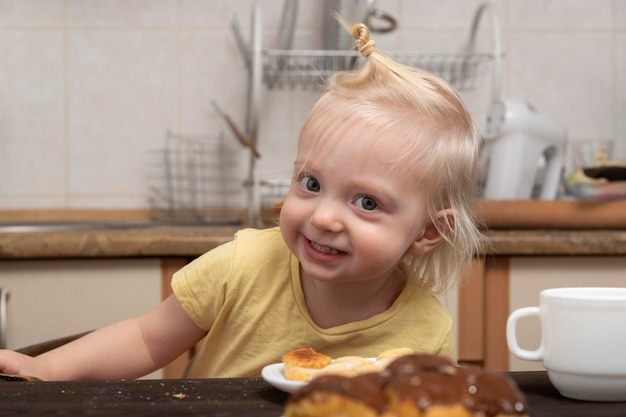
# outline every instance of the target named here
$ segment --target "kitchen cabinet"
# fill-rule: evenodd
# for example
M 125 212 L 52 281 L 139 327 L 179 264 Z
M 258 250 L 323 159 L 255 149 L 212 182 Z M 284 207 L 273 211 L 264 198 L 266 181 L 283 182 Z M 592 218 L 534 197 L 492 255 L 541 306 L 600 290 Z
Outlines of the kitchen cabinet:
M 0 287 L 7 289 L 10 293 L 6 311 L 6 340 L 8 348 L 15 349 L 44 341 L 94 329 L 122 319 L 138 315 L 157 305 L 162 297 L 161 261 L 157 258 L 138 259 L 41 260 L 0 262 Z M 163 375 L 160 371 L 150 376 L 157 377 Z
M 463 362 L 503 371 L 543 370 L 540 362 L 524 361 L 510 355 L 506 341 L 506 321 L 510 313 L 516 309 L 529 306 L 537 306 L 539 302 L 539 293 L 544 289 L 558 287 L 596 286 L 626 287 L 626 256 L 522 256 L 496 257 L 476 261 L 464 285 L 459 288 L 458 315 L 459 359 Z M 540 326 L 538 320 L 528 319 L 518 323 L 518 338 L 522 346 L 530 349 L 538 346 L 540 339 Z

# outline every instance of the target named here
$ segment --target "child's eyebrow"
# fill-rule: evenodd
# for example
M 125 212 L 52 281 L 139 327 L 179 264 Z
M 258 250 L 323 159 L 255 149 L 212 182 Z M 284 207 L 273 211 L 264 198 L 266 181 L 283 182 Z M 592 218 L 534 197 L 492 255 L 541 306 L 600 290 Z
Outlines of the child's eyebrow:
M 309 155 L 305 157 L 299 157 L 295 160 L 293 165 L 294 167 L 294 171 L 298 170 L 299 171 L 304 171 L 309 170 L 312 165 L 312 162 Z
M 293 170 L 296 171 L 301 171 L 305 169 L 307 165 L 306 161 L 302 161 L 296 160 L 293 165 Z

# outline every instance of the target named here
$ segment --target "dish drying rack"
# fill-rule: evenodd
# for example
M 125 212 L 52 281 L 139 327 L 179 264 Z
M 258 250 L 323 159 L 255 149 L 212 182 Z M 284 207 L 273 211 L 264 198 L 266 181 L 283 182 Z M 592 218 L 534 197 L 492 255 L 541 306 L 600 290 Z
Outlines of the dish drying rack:
M 262 13 L 259 1 L 255 1 L 251 18 L 250 40 L 247 44 L 242 36 L 236 17 L 232 21 L 231 27 L 248 73 L 247 88 L 247 99 L 245 131 L 253 143 L 257 144 L 258 112 L 263 104 L 261 99 L 263 84 L 269 89 L 290 88 L 321 88 L 328 77 L 337 71 L 358 68 L 365 60 L 357 50 L 340 51 L 330 50 L 275 50 L 262 48 Z M 499 23 L 491 3 L 481 3 L 473 16 L 469 37 L 463 51 L 455 52 L 383 51 L 387 55 L 405 65 L 424 69 L 437 75 L 449 82 L 457 91 L 469 91 L 475 88 L 479 77 L 484 74 L 488 66 L 492 66 L 491 101 L 500 98 L 501 86 L 501 62 L 503 57 Z M 248 190 L 248 213 L 253 223 L 259 219 L 260 196 L 258 190 L 255 171 L 256 163 L 254 156 L 250 155 L 249 159 Z M 476 48 L 476 39 L 482 16 L 487 14 L 491 24 L 492 51 L 478 52 Z
M 149 198 L 152 220 L 167 224 L 205 224 L 209 225 L 226 224 L 240 224 L 245 222 L 246 212 L 242 209 L 241 184 L 245 181 L 237 172 L 237 166 L 240 155 L 232 145 L 233 141 L 222 133 L 214 136 L 194 136 L 180 135 L 167 131 L 164 148 L 150 152 Z
M 248 47 L 242 37 L 235 18 L 231 26 L 250 76 L 248 96 L 253 96 L 258 89 L 254 84 L 259 81 L 269 88 L 294 87 L 321 87 L 326 79 L 336 71 L 358 68 L 365 60 L 357 50 L 292 50 L 262 49 L 261 43 L 262 35 L 262 24 L 261 9 L 257 1 L 253 9 L 251 37 Z M 388 56 L 405 65 L 425 69 L 445 79 L 460 91 L 474 90 L 478 78 L 491 63 L 494 67 L 494 80 L 499 78 L 502 53 L 499 26 L 490 3 L 482 3 L 477 9 L 473 18 L 469 38 L 463 51 L 449 53 L 445 52 L 401 51 L 382 51 Z M 477 31 L 483 13 L 488 13 L 492 23 L 493 51 L 476 52 Z
M 360 67 L 365 60 L 358 51 L 340 51 L 268 50 L 263 53 L 263 83 L 270 89 L 279 88 L 312 87 L 316 88 L 322 86 L 325 80 L 335 72 L 345 70 L 349 70 Z M 419 53 L 392 51 L 386 53 L 391 58 L 408 66 L 421 68 L 437 74 L 453 85 L 460 91 L 466 91 L 474 89 L 481 70 L 493 59 L 493 53 L 462 52 L 454 54 L 442 53 Z

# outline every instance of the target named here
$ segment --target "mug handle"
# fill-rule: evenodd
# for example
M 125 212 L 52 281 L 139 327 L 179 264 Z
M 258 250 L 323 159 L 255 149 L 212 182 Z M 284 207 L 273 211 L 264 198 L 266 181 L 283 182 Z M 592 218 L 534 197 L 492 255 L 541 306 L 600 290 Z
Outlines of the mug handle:
M 540 317 L 540 311 L 539 307 L 525 307 L 514 311 L 507 319 L 506 331 L 506 335 L 508 347 L 512 354 L 521 359 L 528 360 L 536 360 L 534 361 L 542 360 L 543 352 L 543 342 L 537 350 L 528 350 L 520 348 L 518 343 L 516 334 L 517 322 L 520 318 L 533 316 Z

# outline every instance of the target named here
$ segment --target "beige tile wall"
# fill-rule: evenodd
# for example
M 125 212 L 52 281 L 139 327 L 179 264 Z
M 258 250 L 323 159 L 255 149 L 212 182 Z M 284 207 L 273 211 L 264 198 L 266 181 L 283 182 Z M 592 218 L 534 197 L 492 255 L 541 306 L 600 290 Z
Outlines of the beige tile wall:
M 249 35 L 252 0 L 0 0 L 0 209 L 37 208 L 141 208 L 147 206 L 146 153 L 162 147 L 167 130 L 202 136 L 214 135 L 225 128 L 211 107 L 212 98 L 241 125 L 245 124 L 246 72 L 229 24 L 236 15 L 246 39 Z M 501 25 L 505 55 L 503 87 L 505 96 L 527 100 L 568 127 L 570 139 L 615 139 L 617 157 L 626 158 L 626 0 L 493 0 Z M 463 47 L 478 0 L 378 0 L 379 7 L 399 17 L 398 31 L 375 38 L 383 49 L 456 51 Z M 309 90 L 264 91 L 259 141 L 262 158 L 257 166 L 260 179 L 288 176 L 299 128 L 318 92 Z M 300 1 L 295 48 L 320 49 L 323 1 Z M 280 18 L 283 0 L 263 0 L 263 47 L 270 47 Z M 485 109 L 491 83 L 488 76 L 479 83 L 480 89 L 465 96 L 478 118 Z M 491 47 L 489 30 L 483 31 L 479 44 L 487 50 Z M 245 171 L 247 153 L 238 149 L 238 157 Z

